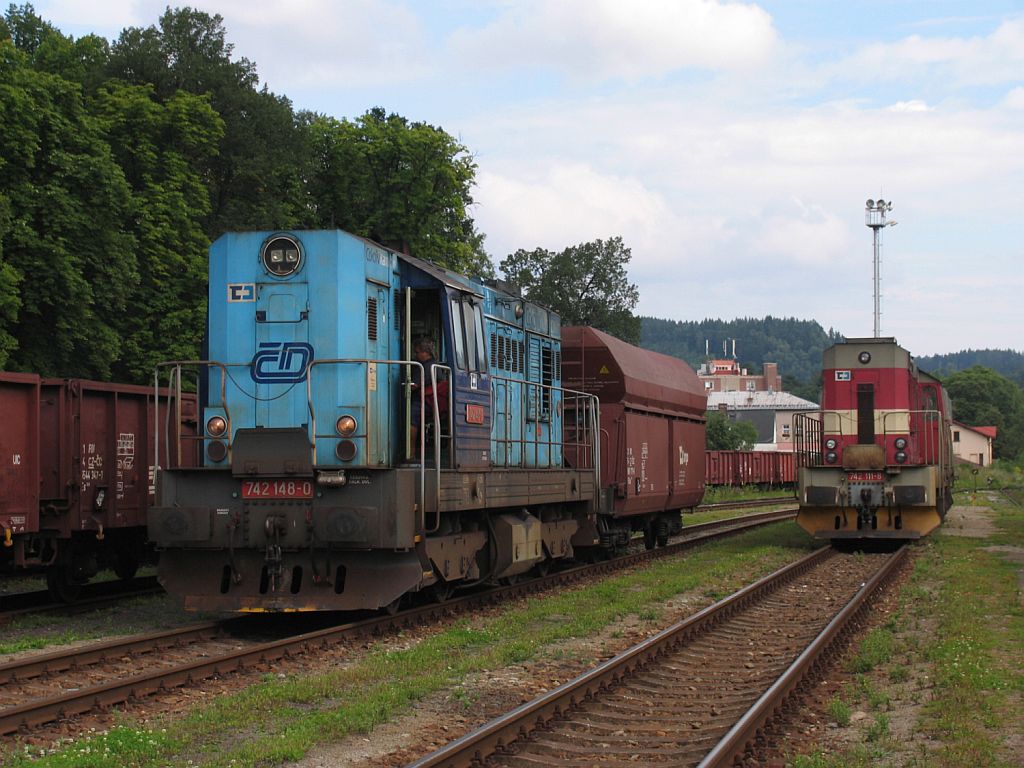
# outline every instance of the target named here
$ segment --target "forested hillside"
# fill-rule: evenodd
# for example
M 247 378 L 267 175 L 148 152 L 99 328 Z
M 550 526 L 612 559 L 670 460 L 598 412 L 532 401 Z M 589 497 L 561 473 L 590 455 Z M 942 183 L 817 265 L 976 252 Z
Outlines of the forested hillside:
M 966 370 L 975 366 L 981 366 L 992 370 L 1024 387 L 1024 353 L 1013 350 L 984 349 L 978 350 L 969 349 L 958 352 L 917 358 L 917 362 L 922 369 L 944 378 L 953 373 Z
M 684 359 L 695 367 L 705 358 L 705 341 L 709 344 L 711 357 L 723 357 L 723 344 L 727 345 L 730 357 L 732 352 L 732 340 L 735 339 L 736 355 L 742 365 L 752 372 L 760 372 L 764 362 L 777 362 L 782 374 L 805 384 L 815 381 L 820 373 L 823 350 L 843 337 L 831 329 L 827 331 L 816 321 L 768 317 L 762 318 L 744 318 L 728 321 L 713 319 L 698 321 L 676 321 L 647 317 L 642 318 L 641 346 Z

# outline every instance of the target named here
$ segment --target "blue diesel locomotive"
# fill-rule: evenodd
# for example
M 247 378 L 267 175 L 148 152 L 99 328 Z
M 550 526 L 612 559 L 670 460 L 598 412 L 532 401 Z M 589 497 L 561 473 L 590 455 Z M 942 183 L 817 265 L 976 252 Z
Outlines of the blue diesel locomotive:
M 182 596 L 188 608 L 244 611 L 378 608 L 392 605 L 407 592 L 429 588 L 443 597 L 455 583 L 512 578 L 548 560 L 572 556 L 575 545 L 597 545 L 595 497 L 597 403 L 593 396 L 566 391 L 561 385 L 558 315 L 513 295 L 339 231 L 225 234 L 210 251 L 208 362 L 173 362 L 160 369 L 180 393 L 194 380 L 204 402 L 201 468 L 159 470 L 159 505 L 149 512 L 148 533 L 161 549 L 160 578 L 170 593 Z M 412 356 L 415 343 L 429 339 L 442 362 L 424 364 Z M 565 467 L 564 419 L 572 421 L 574 468 Z
M 520 297 L 511 287 L 472 280 L 350 234 L 334 231 L 228 233 L 211 245 L 207 361 L 172 361 L 158 368 L 157 384 L 183 403 L 189 391 L 198 391 L 204 408 L 199 433 L 192 444 L 199 467 L 167 455 L 169 445 L 188 452 L 189 436 L 177 434 L 170 419 L 157 437 L 157 504 L 148 511 L 148 533 L 160 550 L 159 576 L 166 589 L 194 610 L 253 611 L 388 609 L 410 592 L 426 591 L 441 600 L 460 585 L 508 580 L 585 550 L 596 553 L 622 546 L 622 530 L 643 529 L 644 519 L 615 524 L 603 512 L 615 505 L 601 488 L 601 435 L 597 397 L 563 387 L 560 317 Z

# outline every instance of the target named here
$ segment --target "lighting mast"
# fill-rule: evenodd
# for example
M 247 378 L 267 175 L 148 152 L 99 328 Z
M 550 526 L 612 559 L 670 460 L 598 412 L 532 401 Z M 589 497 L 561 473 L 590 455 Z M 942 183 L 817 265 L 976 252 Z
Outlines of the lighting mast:
M 866 225 L 873 230 L 873 260 L 874 318 L 874 330 L 873 334 L 876 339 L 880 336 L 880 284 L 881 230 L 887 226 L 894 226 L 898 223 L 894 220 L 886 221 L 886 213 L 892 210 L 893 205 L 891 201 L 867 199 L 866 204 L 866 212 L 865 217 Z

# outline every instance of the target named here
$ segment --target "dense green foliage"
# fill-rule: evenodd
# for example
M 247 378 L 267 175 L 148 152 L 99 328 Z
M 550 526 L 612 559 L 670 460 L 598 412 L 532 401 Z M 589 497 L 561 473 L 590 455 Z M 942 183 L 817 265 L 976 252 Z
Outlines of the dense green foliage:
M 492 269 L 468 211 L 476 166 L 465 147 L 442 130 L 376 109 L 353 121 L 295 112 L 288 99 L 260 88 L 255 63 L 233 57 L 221 17 L 189 8 L 166 10 L 155 26 L 126 28 L 113 44 L 94 35 L 73 40 L 40 18 L 30 6 L 11 6 L 0 22 L 0 368 L 59 375 L 147 382 L 158 359 L 198 358 L 205 317 L 207 251 L 210 241 L 228 230 L 338 226 L 457 270 L 487 275 Z
M 978 365 L 948 376 L 943 383 L 952 400 L 954 418 L 970 426 L 996 426 L 998 430 L 994 446 L 994 458 L 1017 459 L 1024 458 L 1024 390 L 1013 382 L 990 369 Z
M 976 366 L 982 366 L 990 369 L 1024 387 L 1024 353 L 1013 350 L 986 349 L 980 350 L 968 349 L 959 352 L 916 358 L 916 362 L 923 370 L 941 377 Z
M 757 441 L 757 428 L 748 421 L 730 419 L 727 414 L 720 411 L 713 411 L 708 414 L 706 426 L 706 449 L 711 450 L 751 450 Z
M 528 299 L 552 308 L 560 313 L 563 324 L 592 326 L 631 343 L 640 344 L 640 319 L 631 313 L 639 299 L 638 288 L 627 279 L 626 266 L 631 258 L 631 252 L 619 236 L 605 240 L 596 240 L 569 247 L 557 253 L 540 248 L 529 251 L 521 249 L 506 257 L 499 266 L 506 278 L 521 287 Z
M 736 353 L 742 365 L 752 373 L 760 371 L 764 362 L 778 362 L 780 373 L 810 388 L 799 395 L 813 401 L 817 399 L 815 381 L 820 375 L 823 350 L 843 337 L 830 328 L 827 332 L 815 321 L 767 316 L 763 319 L 743 318 L 732 320 L 674 321 L 648 317 L 642 317 L 642 346 L 684 359 L 695 367 L 706 358 L 705 343 L 712 357 L 722 357 L 723 344 L 727 346 L 728 354 L 732 354 L 732 339 L 736 340 Z
M 489 275 L 492 268 L 482 249 L 482 240 L 467 212 L 472 200 L 469 191 L 477 167 L 463 146 L 443 130 L 423 123 L 410 123 L 404 118 L 375 108 L 353 122 L 320 116 L 310 117 L 308 128 L 313 161 L 309 187 L 315 226 L 336 226 L 351 232 L 366 233 L 374 240 L 457 271 Z

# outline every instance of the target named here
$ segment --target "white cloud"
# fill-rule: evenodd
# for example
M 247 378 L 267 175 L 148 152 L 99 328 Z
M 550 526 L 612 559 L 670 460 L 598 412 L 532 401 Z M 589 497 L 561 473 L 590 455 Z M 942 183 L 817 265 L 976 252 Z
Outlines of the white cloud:
M 1024 110 L 1024 87 L 1017 87 L 1008 92 L 1002 103 L 1007 108 L 1013 110 Z
M 877 43 L 866 46 L 834 67 L 827 67 L 834 73 L 857 78 L 865 81 L 904 82 L 941 77 L 951 78 L 956 84 L 963 86 L 1000 84 L 1019 80 L 1024 62 L 1024 18 L 1005 20 L 990 35 L 982 37 L 926 37 L 914 35 L 892 43 Z
M 587 164 L 554 165 L 542 176 L 514 176 L 485 171 L 479 174 L 477 199 L 482 202 L 476 217 L 495 242 L 508 244 L 502 252 L 495 254 L 499 259 L 515 248 L 544 247 L 555 251 L 585 241 L 629 233 L 633 243 L 653 244 L 655 232 L 671 215 L 661 197 L 647 189 L 636 179 L 598 173 Z
M 195 4 L 211 13 L 221 13 L 237 52 L 257 62 L 261 79 L 278 92 L 307 87 L 328 88 L 402 83 L 422 77 L 429 69 L 426 34 L 419 16 L 404 3 L 386 0 L 347 0 L 343 4 L 326 0 L 283 0 L 274 3 L 254 2 L 247 0 L 203 0 Z
M 908 101 L 900 101 L 886 108 L 891 112 L 908 113 L 933 111 L 935 109 L 922 100 L 910 100 Z
M 79 26 L 108 37 L 116 37 L 123 28 L 130 26 L 147 26 L 155 22 L 165 5 L 161 5 L 156 15 L 150 15 L 145 0 L 104 0 L 100 2 L 85 3 L 80 0 L 37 0 L 33 5 L 36 13 L 46 20 L 54 22 L 63 32 L 72 26 Z M 76 32 L 75 37 L 82 36 L 86 32 Z
M 629 3 L 618 0 L 534 0 L 510 5 L 498 19 L 481 28 L 463 28 L 451 35 L 450 46 L 461 60 L 473 62 L 478 68 L 542 68 L 564 72 L 581 79 L 620 78 L 629 81 L 662 76 L 691 67 L 715 70 L 747 70 L 768 60 L 779 43 L 769 15 L 756 5 L 703 0 L 637 0 Z

